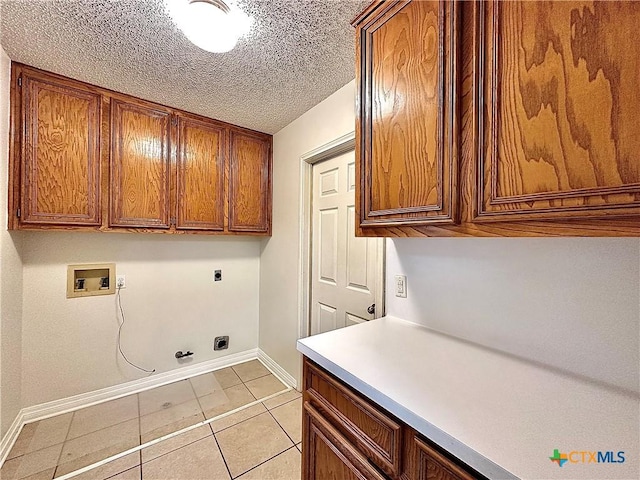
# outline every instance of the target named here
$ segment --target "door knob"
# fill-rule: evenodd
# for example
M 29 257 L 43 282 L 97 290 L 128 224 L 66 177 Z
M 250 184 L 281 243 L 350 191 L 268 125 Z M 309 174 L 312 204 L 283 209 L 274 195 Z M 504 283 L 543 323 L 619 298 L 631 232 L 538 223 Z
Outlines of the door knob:
M 372 315 L 376 314 L 375 313 L 375 303 L 374 303 L 367 308 L 367 312 Z

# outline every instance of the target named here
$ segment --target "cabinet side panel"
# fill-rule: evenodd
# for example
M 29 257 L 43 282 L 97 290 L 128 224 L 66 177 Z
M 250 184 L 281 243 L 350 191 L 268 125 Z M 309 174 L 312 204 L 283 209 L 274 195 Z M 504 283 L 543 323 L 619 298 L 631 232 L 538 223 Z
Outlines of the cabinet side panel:
M 169 228 L 169 183 L 170 161 L 170 122 L 169 113 L 129 104 L 112 101 L 112 212 L 111 225 Z
M 177 228 L 182 228 L 222 230 L 224 226 L 224 205 L 223 201 L 224 177 L 224 168 L 226 148 L 226 130 L 216 126 L 210 126 L 203 122 L 180 118 L 177 163 L 178 186 L 177 199 Z
M 100 181 L 100 119 L 101 99 L 99 95 L 23 75 L 24 98 L 23 102 L 24 140 L 22 179 L 22 223 L 52 223 L 64 225 L 98 225 L 100 221 L 99 185 Z

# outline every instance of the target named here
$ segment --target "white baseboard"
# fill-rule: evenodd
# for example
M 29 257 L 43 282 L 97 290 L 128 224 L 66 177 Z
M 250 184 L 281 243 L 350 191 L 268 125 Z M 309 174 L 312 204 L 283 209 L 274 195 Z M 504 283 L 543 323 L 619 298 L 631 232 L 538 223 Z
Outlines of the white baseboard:
M 257 355 L 259 360 L 264 363 L 266 367 L 273 371 L 273 373 L 277 376 L 288 385 L 295 389 L 298 387 L 296 379 L 286 371 L 277 363 L 261 349 L 258 349 Z
M 22 409 L 17 415 L 13 422 L 6 433 L 0 441 L 0 468 L 4 462 L 15 442 L 25 422 L 24 423 Z
M 24 408 L 19 412 L 11 426 L 0 442 L 0 467 L 2 466 L 22 428 L 25 424 L 108 401 L 202 374 L 260 357 L 258 349 L 252 349 L 215 359 L 152 375 L 144 378 L 86 393 Z M 288 382 L 288 377 L 292 378 L 278 365 L 265 355 L 268 360 L 261 360 L 278 375 L 283 372 L 282 379 Z

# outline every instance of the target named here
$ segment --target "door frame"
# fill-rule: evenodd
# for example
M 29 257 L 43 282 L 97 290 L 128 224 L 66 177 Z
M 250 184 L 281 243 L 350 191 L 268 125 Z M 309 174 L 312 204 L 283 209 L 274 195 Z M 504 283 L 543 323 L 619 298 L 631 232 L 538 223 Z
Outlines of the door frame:
M 346 134 L 316 148 L 300 156 L 300 210 L 299 214 L 300 226 L 299 251 L 299 268 L 300 276 L 298 288 L 298 304 L 299 316 L 298 339 L 309 336 L 310 332 L 311 273 L 312 253 L 312 237 L 311 233 L 312 225 L 312 198 L 313 194 L 312 185 L 312 173 L 313 165 L 349 152 L 355 150 L 355 130 Z M 385 294 L 385 241 L 381 241 L 380 245 L 379 258 L 382 263 L 382 273 L 376 280 L 376 294 L 375 298 L 376 310 L 375 319 L 383 316 L 385 312 L 384 298 Z

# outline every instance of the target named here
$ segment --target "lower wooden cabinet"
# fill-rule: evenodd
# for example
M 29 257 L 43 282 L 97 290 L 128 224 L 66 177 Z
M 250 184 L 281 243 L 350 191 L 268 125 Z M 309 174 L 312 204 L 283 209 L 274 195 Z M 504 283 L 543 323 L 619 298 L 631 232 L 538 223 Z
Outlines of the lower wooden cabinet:
M 336 379 L 328 375 L 319 367 L 309 363 L 306 367 L 306 395 L 309 402 L 340 430 L 346 439 L 354 445 L 376 464 L 385 473 L 393 477 L 401 474 L 402 425 L 390 415 L 367 400 Z
M 306 358 L 304 362 L 302 480 L 384 479 L 419 480 L 468 480 L 485 478 L 437 447 L 410 427 Z
M 415 469 L 415 480 L 473 480 L 475 477 L 450 460 L 425 441 L 415 436 L 413 440 L 417 455 L 417 463 Z
M 371 465 L 364 456 L 343 437 L 308 401 L 304 405 L 305 425 L 304 429 L 309 439 L 305 441 L 303 466 L 304 472 L 303 478 L 314 479 L 327 479 L 344 480 L 359 479 L 382 480 L 386 478 Z

